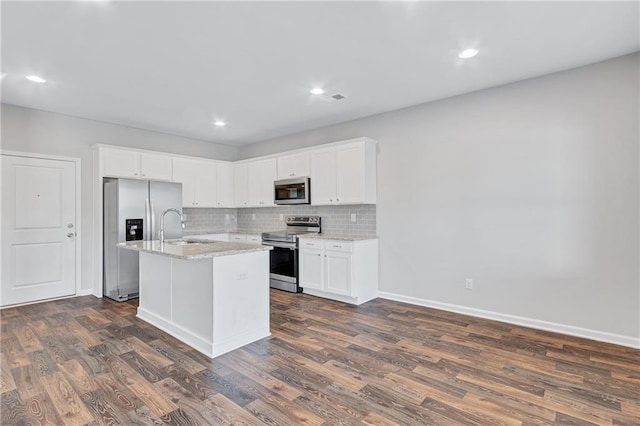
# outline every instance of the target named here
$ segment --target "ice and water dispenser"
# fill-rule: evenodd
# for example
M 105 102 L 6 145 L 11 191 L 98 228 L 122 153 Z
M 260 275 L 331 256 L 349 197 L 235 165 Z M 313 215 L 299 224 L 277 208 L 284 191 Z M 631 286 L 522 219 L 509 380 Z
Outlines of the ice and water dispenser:
M 125 241 L 134 241 L 143 240 L 143 219 L 126 219 L 125 222 L 126 227 L 125 232 Z

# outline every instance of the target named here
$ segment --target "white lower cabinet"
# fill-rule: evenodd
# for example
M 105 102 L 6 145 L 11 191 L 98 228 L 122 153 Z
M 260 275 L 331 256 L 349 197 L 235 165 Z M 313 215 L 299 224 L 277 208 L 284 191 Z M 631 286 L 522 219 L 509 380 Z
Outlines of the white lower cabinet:
M 300 286 L 309 294 L 341 301 L 358 305 L 377 297 L 378 279 L 378 239 L 350 241 L 299 238 L 299 256 Z
M 247 234 L 246 237 L 246 242 L 252 244 L 262 244 L 262 237 L 261 235 L 257 235 Z
M 229 233 L 219 233 L 217 234 L 207 234 L 195 235 L 184 237 L 186 238 L 201 239 L 205 240 L 220 241 L 228 242 L 229 240 Z
M 229 235 L 229 241 L 235 242 L 239 242 L 253 244 L 261 244 L 262 240 L 260 235 L 247 234 L 231 233 Z
M 201 239 L 217 241 L 239 242 L 251 244 L 261 244 L 262 240 L 261 235 L 249 234 L 243 234 L 233 232 L 229 233 L 209 234 L 198 235 L 194 235 L 186 238 Z
M 324 255 L 322 250 L 312 249 L 300 249 L 299 256 L 300 285 L 304 288 L 304 292 L 314 289 L 317 290 L 323 290 L 323 276 L 322 272 L 324 263 L 323 255 Z

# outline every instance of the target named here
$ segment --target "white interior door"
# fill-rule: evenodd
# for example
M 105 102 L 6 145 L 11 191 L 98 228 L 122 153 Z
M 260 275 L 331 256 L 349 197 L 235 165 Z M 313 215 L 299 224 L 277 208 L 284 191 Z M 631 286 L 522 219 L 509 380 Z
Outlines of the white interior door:
M 2 212 L 1 228 L 2 264 L 0 291 L 0 305 L 4 306 L 76 294 L 76 202 L 75 163 L 71 161 L 54 160 L 2 155 L 2 180 L 1 184 Z

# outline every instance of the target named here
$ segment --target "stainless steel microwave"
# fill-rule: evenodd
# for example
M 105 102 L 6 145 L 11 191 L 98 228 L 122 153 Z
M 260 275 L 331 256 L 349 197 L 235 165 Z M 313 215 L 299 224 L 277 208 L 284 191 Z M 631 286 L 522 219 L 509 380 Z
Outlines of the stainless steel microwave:
M 280 180 L 274 182 L 274 203 L 277 205 L 300 204 L 310 204 L 310 181 L 309 177 L 299 177 L 301 178 L 296 178 Z

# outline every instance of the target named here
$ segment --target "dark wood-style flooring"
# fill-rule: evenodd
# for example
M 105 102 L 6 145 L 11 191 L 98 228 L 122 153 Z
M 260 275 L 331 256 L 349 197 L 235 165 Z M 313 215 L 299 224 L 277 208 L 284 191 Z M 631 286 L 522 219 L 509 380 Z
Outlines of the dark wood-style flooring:
M 640 351 L 622 347 L 379 299 L 357 307 L 300 294 L 296 295 L 271 290 L 272 336 L 212 360 L 135 317 L 136 301 L 120 303 L 88 296 L 1 310 L 1 425 L 153 424 L 158 425 L 261 424 L 274 425 L 321 424 L 431 425 L 446 424 L 512 425 L 557 424 L 585 425 L 594 424 L 640 425 Z

